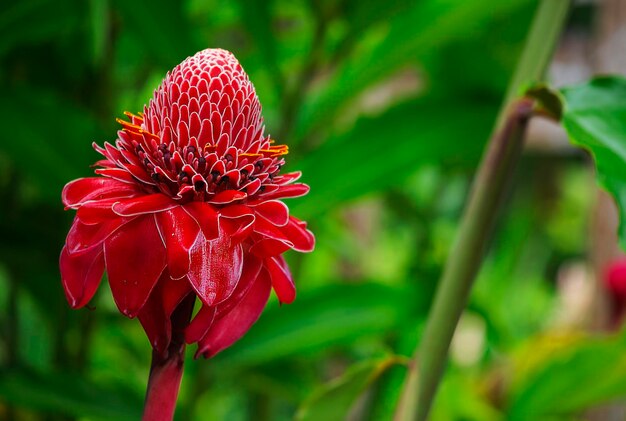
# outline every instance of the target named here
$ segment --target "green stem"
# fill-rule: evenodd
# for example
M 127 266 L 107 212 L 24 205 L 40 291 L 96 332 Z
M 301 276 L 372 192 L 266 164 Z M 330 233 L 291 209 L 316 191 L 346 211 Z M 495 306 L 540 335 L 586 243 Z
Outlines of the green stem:
M 542 0 L 537 10 L 523 50 L 515 72 L 509 84 L 505 101 L 505 105 L 522 94 L 521 89 L 526 88 L 529 83 L 542 81 L 564 26 L 572 0 Z
M 513 103 L 510 111 L 501 130 L 492 138 L 487 153 L 483 159 L 455 242 L 451 251 L 431 309 L 422 340 L 415 355 L 403 404 L 409 406 L 412 415 L 401 419 L 414 420 L 425 420 L 432 402 L 447 359 L 447 351 L 459 318 L 464 308 L 496 218 L 498 205 L 505 193 L 516 163 L 521 155 L 524 134 L 533 110 L 533 100 L 522 99 Z
M 468 203 L 462 218 L 457 236 L 450 252 L 426 325 L 424 333 L 413 359 L 396 413 L 396 420 L 426 420 L 447 360 L 447 352 L 457 324 L 465 306 L 497 216 L 498 205 L 505 194 L 515 166 L 521 155 L 525 131 L 533 110 L 533 101 L 525 98 L 516 100 L 525 84 L 536 82 L 542 79 L 562 29 L 571 0 L 543 0 L 538 8 L 519 63 L 508 90 L 506 98 L 471 191 Z

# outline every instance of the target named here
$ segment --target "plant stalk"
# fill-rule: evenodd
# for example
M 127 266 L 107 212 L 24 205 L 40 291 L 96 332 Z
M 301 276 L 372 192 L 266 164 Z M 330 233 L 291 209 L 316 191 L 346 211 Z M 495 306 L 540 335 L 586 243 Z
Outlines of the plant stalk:
M 447 359 L 447 351 L 459 318 L 464 308 L 489 239 L 489 235 L 495 222 L 498 205 L 504 196 L 516 163 L 521 155 L 523 140 L 527 125 L 533 111 L 533 100 L 523 98 L 514 102 L 502 128 L 491 141 L 487 153 L 483 159 L 453 248 L 447 263 L 431 309 L 424 333 L 411 367 L 401 404 L 404 415 L 397 414 L 397 420 L 425 420 L 432 402 Z
M 447 361 L 447 354 L 456 326 L 466 304 L 473 282 L 480 267 L 495 222 L 499 205 L 505 195 L 515 167 L 521 156 L 524 136 L 529 119 L 532 115 L 534 102 L 527 98 L 516 99 L 524 85 L 542 80 L 564 24 L 571 0 L 543 0 L 539 5 L 517 68 L 507 92 L 506 98 L 484 156 L 480 164 L 458 232 L 447 261 L 426 324 L 424 333 L 414 355 L 395 416 L 396 421 L 426 420 Z
M 183 342 L 177 350 L 172 350 L 166 358 L 162 358 L 156 351 L 153 351 L 152 363 L 150 373 L 143 416 L 142 421 L 169 421 L 173 419 L 181 380 L 182 380 L 185 344 Z
M 195 296 L 191 294 L 185 298 L 171 316 L 172 326 L 172 337 L 170 345 L 164 355 L 153 349 L 152 359 L 142 421 L 169 421 L 173 420 L 178 395 L 183 373 L 185 351 L 184 328 L 188 323 L 192 313 L 195 300 Z

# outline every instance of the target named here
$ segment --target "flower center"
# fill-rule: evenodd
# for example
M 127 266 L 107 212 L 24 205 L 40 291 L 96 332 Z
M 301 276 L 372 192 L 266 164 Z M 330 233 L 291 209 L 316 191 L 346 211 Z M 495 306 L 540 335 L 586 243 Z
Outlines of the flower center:
M 146 130 L 142 112 L 137 115 L 125 112 L 130 121 L 116 119 L 123 126 L 116 147 L 127 162 L 122 166 L 148 187 L 171 196 L 176 199 L 185 202 L 194 200 L 209 201 L 218 193 L 228 190 L 242 191 L 248 199 L 255 194 L 279 188 L 274 181 L 284 163 L 283 156 L 288 153 L 288 147 L 284 145 L 277 145 L 269 136 L 253 142 L 243 149 L 230 144 L 226 139 L 213 143 L 199 144 L 198 139 L 192 135 L 186 142 L 164 141 L 158 136 Z M 137 177 L 134 166 L 140 166 L 148 177 Z

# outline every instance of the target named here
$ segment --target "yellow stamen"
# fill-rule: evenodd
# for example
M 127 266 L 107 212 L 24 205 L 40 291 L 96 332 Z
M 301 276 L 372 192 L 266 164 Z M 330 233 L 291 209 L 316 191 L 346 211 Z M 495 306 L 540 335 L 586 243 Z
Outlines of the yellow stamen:
M 289 149 L 287 145 L 270 145 L 269 148 L 259 150 L 259 153 L 243 153 L 238 156 L 245 157 L 260 157 L 265 156 L 276 157 L 286 155 L 289 153 Z M 272 139 L 270 143 L 274 142 Z
M 116 121 L 123 126 L 124 129 L 128 129 L 132 131 L 139 131 L 139 133 L 143 133 L 143 129 L 139 126 L 130 122 L 117 118 L 116 117 Z
M 287 145 L 272 145 L 267 149 L 261 149 L 259 152 L 272 154 L 274 156 L 279 156 L 286 155 L 289 153 L 289 149 Z
M 126 121 L 119 118 L 115 118 L 117 122 L 122 125 L 123 130 L 133 134 L 140 135 L 147 134 L 147 135 L 156 139 L 160 138 L 154 134 L 143 129 L 140 125 L 136 124 L 131 121 Z M 138 113 L 142 116 L 139 116 L 125 110 L 124 114 L 133 121 L 138 120 L 141 124 L 143 121 L 143 113 Z

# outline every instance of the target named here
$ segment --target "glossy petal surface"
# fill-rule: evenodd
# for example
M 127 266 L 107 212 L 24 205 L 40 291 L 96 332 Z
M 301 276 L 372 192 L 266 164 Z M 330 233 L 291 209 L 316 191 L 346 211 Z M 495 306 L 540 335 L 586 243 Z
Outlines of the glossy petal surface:
M 70 305 L 74 308 L 80 308 L 87 304 L 92 298 L 100 283 L 104 269 L 104 261 L 102 247 L 92 248 L 89 252 L 71 255 L 65 246 L 61 252 L 60 261 L 60 267 L 62 282 L 67 299 Z
M 208 240 L 200 234 L 191 250 L 191 264 L 188 276 L 192 286 L 204 304 L 209 306 L 220 303 L 231 295 L 237 285 L 242 272 L 243 262 L 243 251 L 241 245 L 232 245 L 230 238 L 222 231 L 219 238 L 212 240 Z
M 283 303 L 289 304 L 294 301 L 296 294 L 295 286 L 290 272 L 283 257 L 271 257 L 266 260 L 266 267 L 270 276 L 272 285 L 280 302 Z
M 120 311 L 129 317 L 135 317 L 148 298 L 148 296 L 158 280 L 166 265 L 166 251 L 156 225 L 153 214 L 135 219 L 126 225 L 123 230 L 119 230 L 108 238 L 104 244 L 105 261 L 110 285 L 115 301 Z
M 290 217 L 289 223 L 280 229 L 293 244 L 293 249 L 300 252 L 309 252 L 313 251 L 315 244 L 315 238 L 311 231 L 307 229 L 307 224 L 295 218 Z
M 167 252 L 167 264 L 170 276 L 175 279 L 183 278 L 189 272 L 190 262 L 190 251 L 197 238 L 200 231 L 200 227 L 195 219 L 190 216 L 180 205 L 175 208 L 156 214 L 156 219 L 160 234 L 164 241 Z
M 255 206 L 254 209 L 256 213 L 269 221 L 273 224 L 277 226 L 282 226 L 288 223 L 289 219 L 289 211 L 287 207 L 284 203 L 277 200 L 270 200 L 261 203 Z
M 86 202 L 114 198 L 126 198 L 135 196 L 141 193 L 137 185 L 125 183 L 113 179 L 101 177 L 91 177 L 89 178 L 83 178 L 72 181 L 65 186 L 62 192 L 62 200 L 65 206 L 72 208 L 78 207 Z
M 169 197 L 162 194 L 151 194 L 129 199 L 123 199 L 113 205 L 112 209 L 117 215 L 128 217 L 141 215 L 165 211 L 176 207 L 178 204 Z
M 129 220 L 122 218 L 118 218 L 99 224 L 88 225 L 84 223 L 76 217 L 66 239 L 66 247 L 69 253 L 73 254 L 85 252 L 94 247 L 102 245 L 103 241 L 125 223 Z
M 185 208 L 190 215 L 196 220 L 202 231 L 205 238 L 211 240 L 219 237 L 219 232 L 219 215 L 211 205 L 203 202 L 192 202 L 184 206 Z
M 260 257 L 266 257 L 277 256 L 285 252 L 293 247 L 292 243 L 271 238 L 264 238 L 255 242 L 253 246 L 251 247 L 250 252 Z
M 188 343 L 193 343 L 198 342 L 201 338 L 205 336 L 207 332 L 210 328 L 217 312 L 217 306 L 211 306 L 203 305 L 200 310 L 186 328 L 185 333 L 185 341 Z
M 99 224 L 110 221 L 119 217 L 119 215 L 115 214 L 112 209 L 113 204 L 117 202 L 117 198 L 113 199 L 105 199 L 100 201 L 88 202 L 81 206 L 77 211 L 77 218 L 81 220 L 82 223 L 89 225 Z
M 214 322 L 207 334 L 199 343 L 198 350 L 195 356 L 202 355 L 208 358 L 213 356 L 224 349 L 228 347 L 243 336 L 258 319 L 268 300 L 271 289 L 271 282 L 266 271 L 262 271 L 250 289 L 238 304 L 220 318 Z
M 172 326 L 170 318 L 175 308 L 192 290 L 187 280 L 183 279 L 173 280 L 165 270 L 161 276 L 157 284 L 151 293 L 146 303 L 139 312 L 138 317 L 154 349 L 161 353 L 165 352 L 171 340 Z

